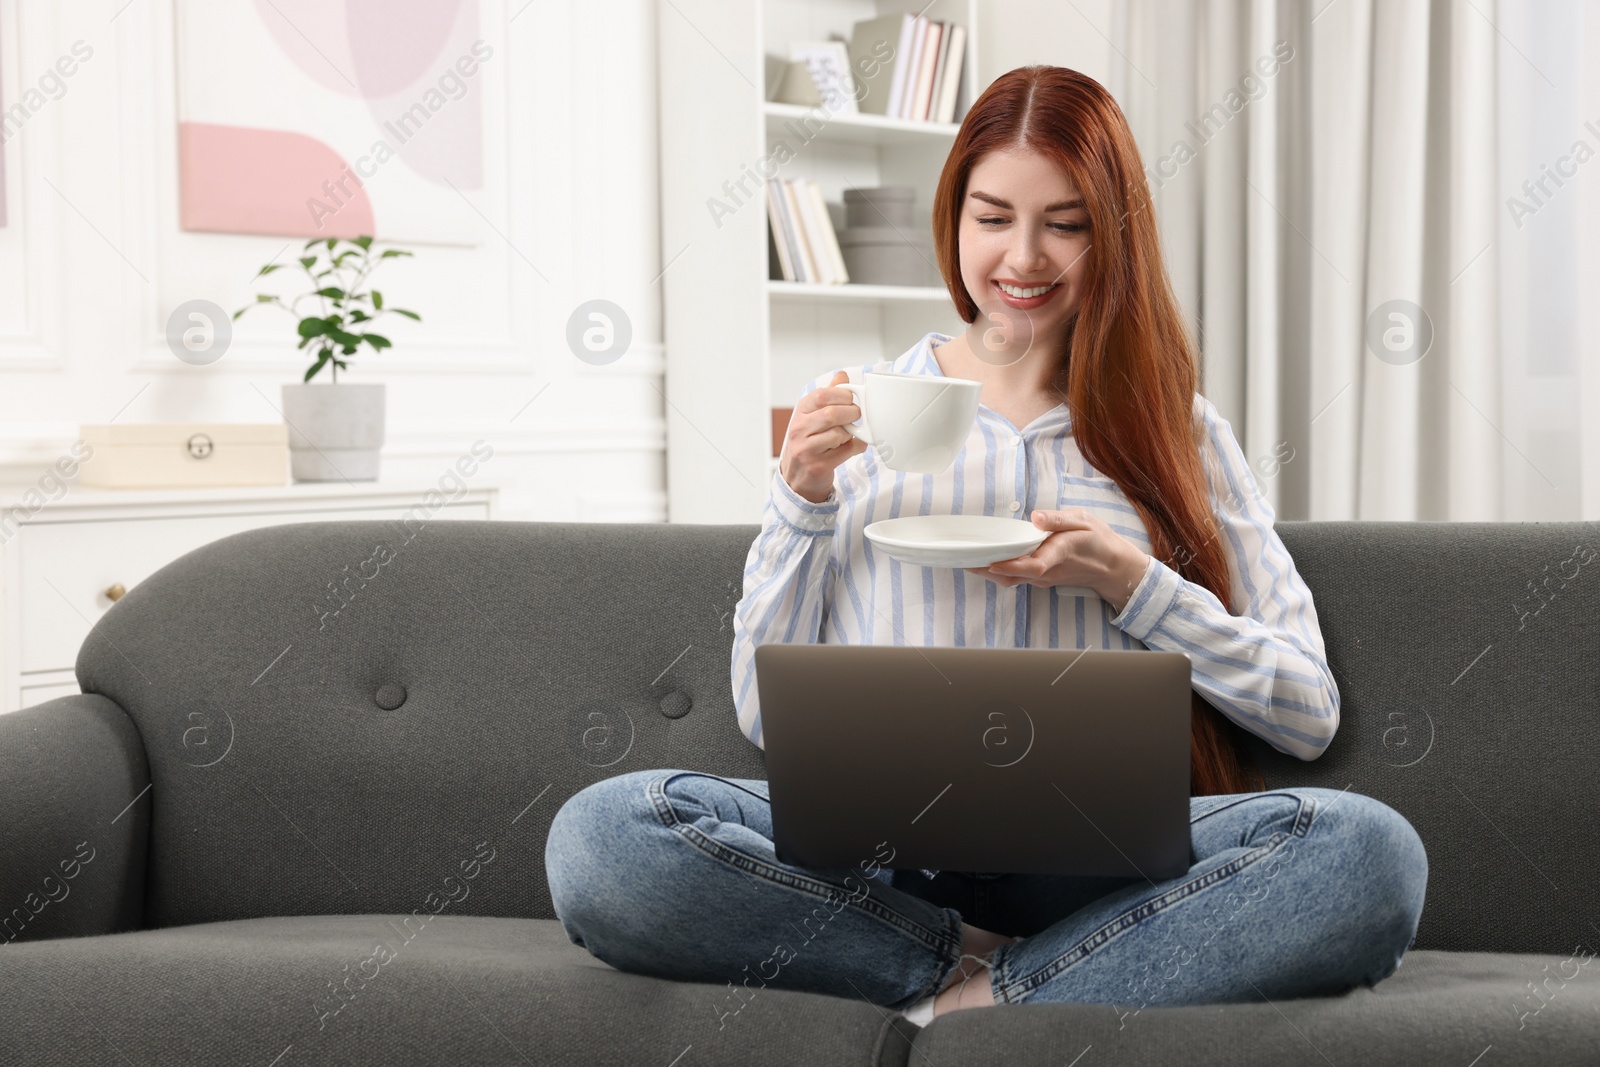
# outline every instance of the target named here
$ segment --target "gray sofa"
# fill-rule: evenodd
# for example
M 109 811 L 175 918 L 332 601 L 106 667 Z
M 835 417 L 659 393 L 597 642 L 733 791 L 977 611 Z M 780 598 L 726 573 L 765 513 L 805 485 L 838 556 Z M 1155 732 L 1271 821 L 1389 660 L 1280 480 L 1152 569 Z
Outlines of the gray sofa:
M 1411 819 L 1429 850 L 1430 886 L 1417 940 L 1398 973 L 1377 986 L 1330 998 L 1180 1007 L 1121 1004 L 1023 1005 L 954 1013 L 921 1030 L 866 1001 L 767 989 L 718 1028 L 727 988 L 620 974 L 569 942 L 554 919 L 544 871 L 544 834 L 562 801 L 585 784 L 631 770 L 671 766 L 760 778 L 763 757 L 737 730 L 729 685 L 731 616 L 754 526 L 436 522 L 406 541 L 386 522 L 296 523 L 231 536 L 182 557 L 131 590 L 88 633 L 75 667 L 83 693 L 0 718 L 0 1064 L 635 1064 L 1090 1065 L 1126 1063 L 1559 1065 L 1600 1064 L 1600 899 L 1597 761 L 1600 733 L 1600 524 L 1280 523 L 1279 530 L 1313 592 L 1342 699 L 1342 728 L 1326 756 L 1309 764 L 1254 746 L 1269 784 L 1347 787 L 1390 804 Z

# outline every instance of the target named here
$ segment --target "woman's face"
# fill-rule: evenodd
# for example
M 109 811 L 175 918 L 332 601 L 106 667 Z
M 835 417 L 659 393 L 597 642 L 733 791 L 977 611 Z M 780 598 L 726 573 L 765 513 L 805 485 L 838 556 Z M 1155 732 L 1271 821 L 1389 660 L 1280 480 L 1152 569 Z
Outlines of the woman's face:
M 1069 179 L 1055 163 L 1028 148 L 991 151 L 970 172 L 957 234 L 962 280 L 980 312 L 974 326 L 984 325 L 986 320 L 1015 322 L 1022 315 L 1031 327 L 1031 342 L 1048 342 L 1048 350 L 1056 352 L 1079 308 L 1086 279 L 1087 250 L 1090 246 L 1089 217 Z M 1042 289 L 1033 296 L 1017 295 Z

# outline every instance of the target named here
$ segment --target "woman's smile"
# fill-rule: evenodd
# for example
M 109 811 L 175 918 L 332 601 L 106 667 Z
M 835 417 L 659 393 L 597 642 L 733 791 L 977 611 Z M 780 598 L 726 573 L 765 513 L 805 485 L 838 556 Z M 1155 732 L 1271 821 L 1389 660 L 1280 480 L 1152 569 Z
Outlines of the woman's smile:
M 1029 310 L 1040 307 L 1049 302 L 1061 287 L 1061 282 L 1028 286 L 1008 280 L 992 280 L 991 285 L 1002 301 L 1012 308 L 1023 310 Z M 1037 293 L 1038 295 L 1023 296 L 1022 293 Z M 1038 293 L 1040 289 L 1046 289 L 1043 293 Z

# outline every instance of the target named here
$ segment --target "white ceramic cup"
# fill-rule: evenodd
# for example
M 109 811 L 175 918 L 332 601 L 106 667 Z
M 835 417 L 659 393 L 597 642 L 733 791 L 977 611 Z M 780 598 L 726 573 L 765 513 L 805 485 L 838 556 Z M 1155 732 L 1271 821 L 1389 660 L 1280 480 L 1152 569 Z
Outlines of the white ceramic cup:
M 877 449 L 880 459 L 891 469 L 910 473 L 937 474 L 949 468 L 975 423 L 981 392 L 982 382 L 942 376 L 888 372 L 866 372 L 861 383 L 843 383 L 839 387 L 851 393 L 862 412 L 859 429 L 856 424 L 845 424 L 847 432 Z

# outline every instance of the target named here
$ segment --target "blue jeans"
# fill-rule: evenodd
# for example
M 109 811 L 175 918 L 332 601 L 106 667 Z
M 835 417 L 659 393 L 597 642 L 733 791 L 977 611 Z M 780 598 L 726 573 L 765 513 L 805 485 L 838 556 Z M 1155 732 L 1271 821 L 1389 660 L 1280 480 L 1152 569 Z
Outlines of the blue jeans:
M 899 1010 L 937 991 L 961 960 L 962 922 L 1024 940 L 1001 945 L 988 958 L 997 1003 L 1095 1002 L 1115 1005 L 1124 1017 L 1147 1005 L 1259 1001 L 1334 994 L 1393 974 L 1415 937 L 1427 882 L 1427 853 L 1411 824 L 1391 807 L 1358 793 L 1309 787 L 1191 798 L 1192 865 L 1185 875 L 1155 883 L 1143 878 L 942 872 L 931 880 L 918 870 L 892 870 L 892 841 L 854 867 L 818 869 L 786 865 L 775 858 L 767 782 L 678 770 L 643 770 L 594 783 L 569 798 L 554 818 L 545 847 L 548 882 L 557 915 L 571 941 L 621 971 L 733 987 L 725 1007 L 731 1014 L 763 986 L 866 999 Z

